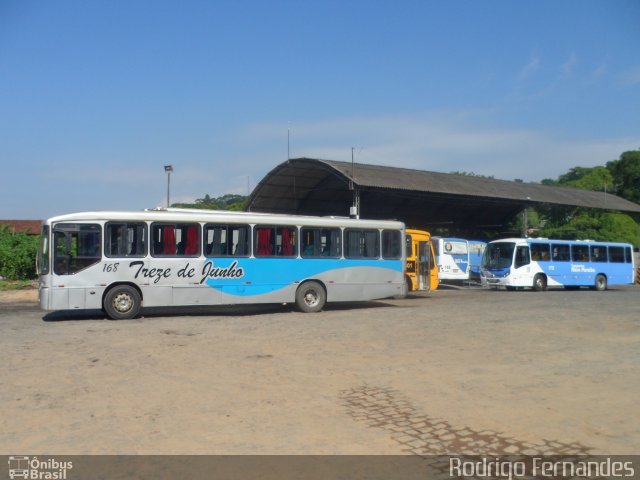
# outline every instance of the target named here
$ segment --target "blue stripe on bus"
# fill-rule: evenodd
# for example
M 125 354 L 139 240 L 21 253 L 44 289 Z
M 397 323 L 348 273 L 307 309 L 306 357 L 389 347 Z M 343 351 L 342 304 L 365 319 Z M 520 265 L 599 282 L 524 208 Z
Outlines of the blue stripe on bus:
M 592 285 L 597 274 L 605 274 L 609 285 L 633 283 L 633 271 L 630 263 L 598 262 L 546 262 L 538 261 L 537 263 L 543 272 L 555 280 L 562 285 L 572 286 L 573 285 Z
M 206 281 L 207 285 L 227 294 L 239 296 L 259 295 L 276 291 L 309 278 L 314 278 L 327 271 L 351 268 L 382 268 L 397 272 L 402 272 L 403 265 L 401 260 L 332 259 L 260 258 L 208 258 L 207 261 L 212 263 L 209 269 L 210 275 Z
M 454 262 L 459 269 L 463 272 L 466 272 L 469 264 L 469 255 L 467 254 L 448 254 L 449 256 L 453 258 Z

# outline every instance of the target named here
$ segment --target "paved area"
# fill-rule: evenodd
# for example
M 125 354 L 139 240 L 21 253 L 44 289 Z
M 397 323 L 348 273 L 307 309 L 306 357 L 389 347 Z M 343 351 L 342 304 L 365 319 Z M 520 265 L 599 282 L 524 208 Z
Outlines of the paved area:
M 145 311 L 143 317 L 132 321 L 109 322 L 97 311 L 44 313 L 39 311 L 32 294 L 0 294 L 0 383 L 0 453 L 103 454 L 417 454 L 467 453 L 578 454 L 634 454 L 640 444 L 640 420 L 636 412 L 640 388 L 640 287 L 620 287 L 604 292 L 579 291 L 511 292 L 474 288 L 445 289 L 424 295 L 368 303 L 331 305 L 320 314 L 300 314 L 285 306 L 264 306 Z
M 516 455 L 584 455 L 589 453 L 590 448 L 576 442 L 569 444 L 551 440 L 544 440 L 535 443 L 525 442 L 491 430 L 478 431 L 466 426 L 455 426 L 442 419 L 433 417 L 420 411 L 398 391 L 366 385 L 343 392 L 342 397 L 348 413 L 357 421 L 364 422 L 367 426 L 386 430 L 392 438 L 402 446 L 404 451 L 418 455 L 447 455 L 452 452 L 479 455 L 503 454 Z

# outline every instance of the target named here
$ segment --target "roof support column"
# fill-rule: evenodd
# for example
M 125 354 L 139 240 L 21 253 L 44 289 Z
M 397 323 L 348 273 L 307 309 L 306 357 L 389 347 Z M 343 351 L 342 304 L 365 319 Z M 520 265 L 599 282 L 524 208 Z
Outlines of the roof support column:
M 528 206 L 525 206 L 523 210 L 522 211 L 522 238 L 527 238 L 528 236 Z

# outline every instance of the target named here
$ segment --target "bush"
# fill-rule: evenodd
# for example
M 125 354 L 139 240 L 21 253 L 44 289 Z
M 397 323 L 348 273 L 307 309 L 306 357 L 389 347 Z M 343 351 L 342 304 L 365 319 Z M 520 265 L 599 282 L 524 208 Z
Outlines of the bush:
M 23 233 L 10 233 L 7 225 L 0 225 L 0 276 L 8 280 L 24 280 L 33 279 L 37 277 L 35 264 L 39 240 L 39 236 L 30 236 Z

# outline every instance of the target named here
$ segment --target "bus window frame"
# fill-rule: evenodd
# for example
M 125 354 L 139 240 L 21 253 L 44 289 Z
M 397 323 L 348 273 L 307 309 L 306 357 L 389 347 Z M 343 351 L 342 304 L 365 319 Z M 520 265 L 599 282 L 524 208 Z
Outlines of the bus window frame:
M 155 258 L 197 258 L 201 256 L 202 248 L 201 242 L 202 238 L 202 225 L 198 222 L 168 222 L 158 221 L 156 222 L 151 222 L 150 229 L 150 239 L 149 243 L 150 257 Z M 155 239 L 156 227 L 169 227 L 169 226 L 173 227 L 174 245 L 175 253 L 171 254 L 155 253 Z M 179 245 L 180 243 L 187 242 L 186 238 L 180 242 L 178 242 L 176 232 L 179 229 L 176 227 L 185 227 L 184 232 L 188 237 L 188 228 L 194 225 L 197 229 L 195 238 L 197 242 L 197 251 L 193 254 L 178 253 Z M 180 232 L 182 237 L 182 228 Z M 162 244 L 164 250 L 164 241 Z
M 141 221 L 124 221 L 117 220 L 113 221 L 109 221 L 104 224 L 104 229 L 103 236 L 104 234 L 103 252 L 105 257 L 110 258 L 143 258 L 147 256 L 149 251 L 149 242 L 148 240 L 149 236 L 148 231 L 149 230 L 147 222 Z M 113 254 L 108 250 L 109 241 L 108 243 L 109 227 L 115 225 L 123 225 L 127 227 L 134 224 L 143 227 L 143 236 L 142 240 L 143 244 L 143 252 L 140 254 Z
M 300 229 L 299 245 L 300 257 L 304 259 L 338 259 L 342 258 L 343 251 L 342 244 L 342 229 L 338 227 L 312 226 L 302 226 Z M 328 234 L 331 233 L 330 231 L 339 233 L 336 237 L 338 243 L 337 248 L 337 253 L 331 253 L 336 248 L 332 245 L 326 244 L 323 248 L 321 239 L 324 232 Z M 313 235 L 314 243 L 306 245 L 305 241 L 305 236 L 310 233 Z M 313 253 L 309 255 L 308 247 L 313 246 Z M 325 256 L 325 249 L 329 247 L 329 252 Z M 314 240 L 319 240 L 319 244 L 317 247 Z
M 566 243 L 551 243 L 551 261 L 556 262 L 560 262 L 562 263 L 571 261 L 571 249 L 570 244 Z M 560 251 L 562 248 L 563 252 Z
M 517 269 L 531 264 L 530 248 L 529 245 L 516 245 L 514 253 L 513 262 L 513 268 Z M 523 256 L 522 260 L 521 262 L 518 255 Z M 520 252 L 526 252 L 522 254 Z
M 597 245 L 591 245 L 589 246 L 590 252 L 590 257 L 592 262 L 595 263 L 608 263 L 608 250 L 607 245 L 599 244 L 595 244 Z M 601 255 L 596 256 L 594 253 L 595 248 L 596 249 L 603 249 L 604 253 L 604 257 L 603 259 Z
M 378 260 L 381 258 L 381 238 L 380 229 L 370 228 L 345 228 L 343 233 L 344 237 L 344 259 L 351 259 Z M 359 255 L 352 255 L 350 251 L 351 249 L 349 235 L 352 233 L 360 233 L 360 239 L 358 249 Z M 376 233 L 377 237 L 376 236 L 375 249 L 376 247 L 375 255 L 365 255 L 367 249 L 371 244 L 371 242 L 367 243 L 367 239 L 366 234 Z
M 251 256 L 252 246 L 251 244 L 252 232 L 250 224 L 236 223 L 205 223 L 202 229 L 202 241 L 204 256 L 208 258 L 247 258 Z M 223 254 L 219 253 L 207 252 L 208 243 L 207 238 L 208 230 L 217 227 L 226 227 L 226 233 L 227 239 L 225 242 L 226 247 L 233 246 L 233 238 L 231 235 L 231 244 L 229 241 L 229 235 L 230 229 L 238 228 L 236 230 L 245 229 L 245 240 L 244 244 L 245 252 L 244 254 L 236 254 L 237 248 L 241 245 L 239 241 L 233 252 Z
M 380 234 L 381 248 L 380 255 L 382 259 L 387 260 L 398 260 L 402 258 L 402 233 L 400 230 L 390 229 L 382 229 Z M 386 255 L 385 252 L 386 245 L 385 238 L 385 234 L 396 234 L 396 242 L 395 247 L 397 250 L 397 255 Z
M 571 261 L 575 263 L 590 263 L 590 250 L 588 245 L 572 244 L 571 247 Z M 583 256 L 585 255 L 584 250 L 586 250 L 586 258 Z M 578 249 L 583 250 L 581 254 Z M 579 253 L 583 257 L 578 257 Z
M 55 275 L 62 276 L 74 275 L 84 270 L 101 262 L 103 257 L 103 226 L 99 223 L 88 223 L 63 222 L 52 225 L 52 256 L 53 272 Z M 95 229 L 94 235 L 97 240 L 97 244 L 93 245 L 94 255 L 80 255 L 80 242 L 79 237 L 84 227 L 91 227 L 85 230 Z M 61 256 L 58 251 L 58 244 L 57 240 L 59 235 L 64 235 L 66 256 L 62 261 L 66 267 L 66 272 L 59 272 L 61 265 L 58 260 Z M 79 268 L 71 270 L 75 259 L 90 261 Z M 74 232 L 77 235 L 75 247 L 73 244 L 73 236 Z M 72 255 L 73 248 L 77 250 L 76 255 Z
M 625 263 L 625 254 L 623 246 L 613 246 L 607 245 L 607 252 L 609 263 Z M 611 253 L 615 249 L 618 253 Z
M 39 275 L 48 275 L 51 270 L 51 257 L 50 253 L 51 247 L 50 225 L 42 225 L 38 247 L 38 253 L 36 257 L 36 270 Z
M 530 253 L 532 261 L 541 262 L 551 262 L 551 244 L 547 243 L 531 242 L 530 245 Z M 540 254 L 539 258 L 537 255 Z M 534 253 L 536 255 L 534 258 Z
M 256 224 L 253 228 L 253 256 L 256 258 L 273 258 L 277 259 L 288 258 L 297 258 L 299 247 L 299 230 L 297 226 L 293 225 Z M 293 232 L 293 252 L 284 256 L 284 236 L 281 231 L 287 229 Z M 269 241 L 271 253 L 259 253 L 260 249 L 266 245 L 260 243 L 259 238 L 261 230 L 271 230 Z M 277 252 L 279 247 L 282 252 Z M 280 244 L 277 243 L 280 236 Z

